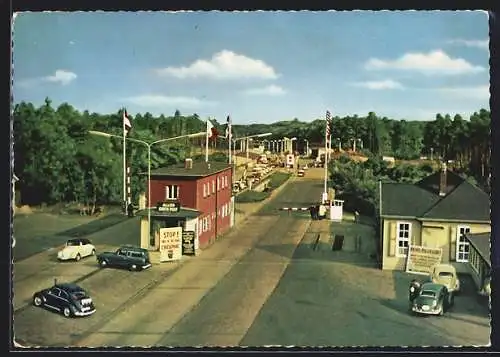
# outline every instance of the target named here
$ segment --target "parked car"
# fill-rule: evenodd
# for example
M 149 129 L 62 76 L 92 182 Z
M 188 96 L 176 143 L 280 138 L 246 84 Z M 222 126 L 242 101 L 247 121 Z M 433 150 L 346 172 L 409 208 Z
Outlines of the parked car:
M 125 268 L 134 271 L 139 271 L 152 267 L 148 250 L 134 246 L 126 245 L 121 247 L 114 252 L 104 252 L 97 255 L 97 260 L 101 268 L 110 267 Z
M 59 284 L 55 283 L 51 288 L 44 289 L 35 293 L 33 296 L 33 304 L 38 307 L 46 307 L 61 313 L 66 317 L 83 316 L 87 316 L 93 314 L 96 310 L 91 297 L 87 293 L 83 288 L 73 283 L 63 283 Z
M 449 293 L 447 288 L 445 285 L 429 282 L 422 284 L 419 294 L 413 301 L 411 309 L 414 313 L 432 315 L 443 315 L 453 304 L 453 294 Z
M 298 174 L 297 172 L 298 177 L 304 177 L 305 173 L 306 172 L 302 169 L 298 170 Z
M 74 260 L 79 261 L 81 258 L 95 255 L 96 251 L 94 246 L 89 239 L 83 238 L 79 238 L 77 239 L 71 239 L 67 241 L 63 249 L 60 250 L 57 255 L 58 260 L 63 261 L 70 260 Z
M 456 269 L 452 265 L 446 264 L 440 264 L 433 267 L 431 271 L 430 277 L 430 281 L 439 284 L 445 285 L 450 293 L 458 293 L 460 290 L 460 281 L 457 275 Z

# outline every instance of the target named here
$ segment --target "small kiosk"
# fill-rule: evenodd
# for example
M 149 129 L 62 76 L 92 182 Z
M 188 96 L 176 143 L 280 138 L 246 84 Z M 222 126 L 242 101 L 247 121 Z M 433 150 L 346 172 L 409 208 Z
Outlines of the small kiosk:
M 180 255 L 196 255 L 199 250 L 198 223 L 198 218 L 201 213 L 197 210 L 185 207 L 181 207 L 179 201 L 169 200 L 170 201 L 159 202 L 156 207 L 148 208 L 137 212 L 137 215 L 141 217 L 141 247 L 153 251 L 159 251 L 163 254 L 162 250 L 168 251 L 167 258 L 160 260 L 162 261 L 179 259 L 179 253 L 176 255 L 177 247 L 183 252 Z M 148 222 L 148 211 L 149 209 L 149 216 L 152 222 Z

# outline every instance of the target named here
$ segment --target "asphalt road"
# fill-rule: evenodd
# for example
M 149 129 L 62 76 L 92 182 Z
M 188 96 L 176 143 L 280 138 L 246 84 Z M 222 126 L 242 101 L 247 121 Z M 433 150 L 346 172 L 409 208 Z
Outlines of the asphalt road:
M 278 194 L 274 200 L 200 255 L 175 267 L 164 264 L 140 273 L 116 270 L 98 271 L 81 280 L 80 285 L 92 293 L 98 312 L 89 318 L 70 319 L 32 306 L 18 310 L 14 320 L 16 337 L 27 344 L 46 346 L 236 346 L 290 345 L 303 346 L 360 346 L 485 345 L 489 339 L 489 321 L 487 313 L 467 291 L 456 299 L 456 307 L 444 317 L 415 317 L 408 314 L 406 291 L 410 277 L 402 273 L 383 272 L 377 269 L 366 255 L 313 249 L 318 233 L 325 235 L 330 229 L 328 221 L 311 221 L 307 214 L 290 214 L 278 211 L 279 207 L 306 206 L 318 200 L 322 192 L 321 169 L 309 170 L 306 177 L 294 180 Z M 133 222 L 113 227 L 113 234 L 128 240 Z

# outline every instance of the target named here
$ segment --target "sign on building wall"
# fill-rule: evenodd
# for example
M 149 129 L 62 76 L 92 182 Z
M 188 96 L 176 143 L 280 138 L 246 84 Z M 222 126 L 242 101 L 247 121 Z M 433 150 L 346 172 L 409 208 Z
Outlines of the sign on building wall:
M 174 227 L 170 228 L 160 228 L 160 262 L 164 262 L 178 260 L 182 259 L 182 227 Z
M 196 253 L 195 245 L 196 233 L 195 231 L 183 231 L 182 234 L 182 254 L 185 255 L 195 255 Z
M 162 212 L 166 212 L 175 213 L 179 212 L 180 208 L 180 202 L 178 201 L 165 201 L 163 202 L 158 204 L 156 208 L 157 208 L 157 211 Z
M 442 257 L 442 248 L 432 248 L 420 246 L 410 245 L 408 249 L 408 252 L 406 268 L 406 272 L 418 274 L 422 274 L 426 275 L 430 274 L 432 267 L 436 265 L 441 263 Z

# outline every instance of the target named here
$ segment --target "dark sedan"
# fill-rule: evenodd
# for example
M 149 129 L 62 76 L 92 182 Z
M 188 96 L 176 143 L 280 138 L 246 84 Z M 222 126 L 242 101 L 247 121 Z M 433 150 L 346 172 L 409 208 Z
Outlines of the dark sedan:
M 412 306 L 412 311 L 417 314 L 436 315 L 443 315 L 446 311 L 453 303 L 453 297 L 445 286 L 441 284 L 431 283 L 424 283 L 421 287 L 418 295 L 414 300 Z
M 56 283 L 53 287 L 36 292 L 33 296 L 33 304 L 38 307 L 45 307 L 63 314 L 65 317 L 86 316 L 93 314 L 96 310 L 92 300 L 84 289 L 73 283 L 64 283 L 58 284 Z

